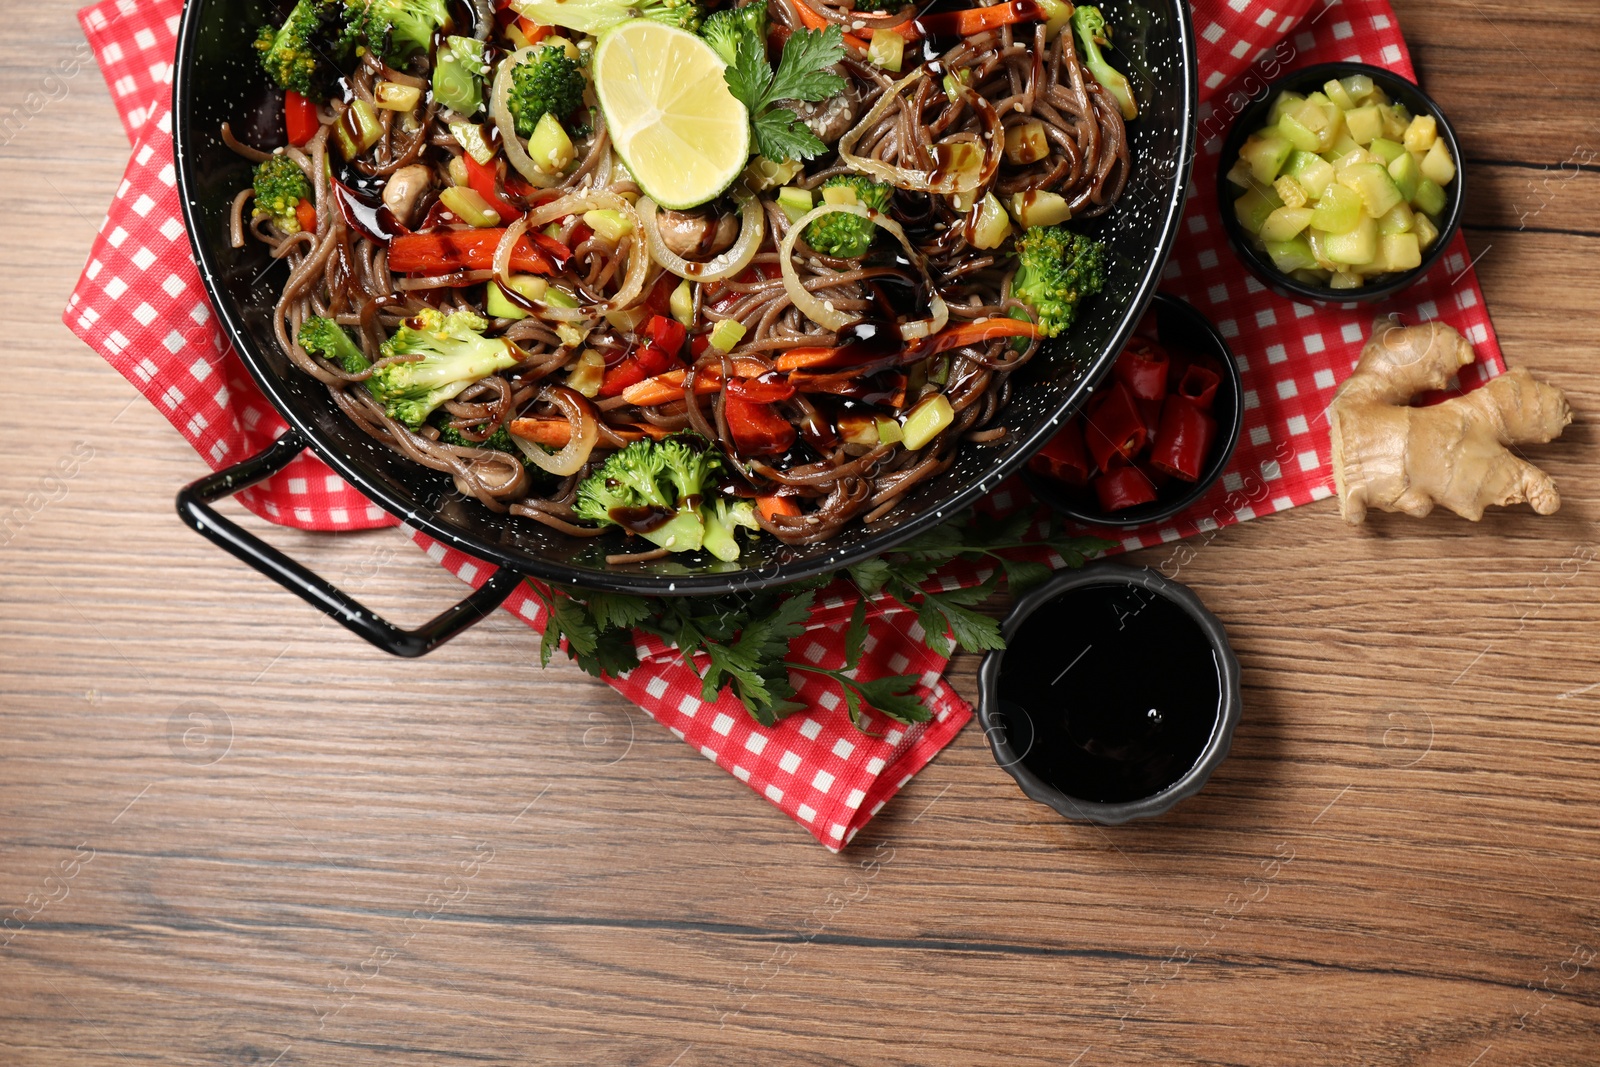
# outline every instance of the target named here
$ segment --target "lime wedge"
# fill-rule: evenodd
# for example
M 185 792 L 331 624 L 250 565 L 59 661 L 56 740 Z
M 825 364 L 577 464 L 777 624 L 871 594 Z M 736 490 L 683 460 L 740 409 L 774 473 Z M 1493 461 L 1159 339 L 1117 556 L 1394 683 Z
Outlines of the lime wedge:
M 620 23 L 598 39 L 593 62 L 595 91 L 608 124 L 612 143 L 643 190 L 663 208 L 684 209 L 706 203 L 725 190 L 746 167 L 750 150 L 749 118 L 745 107 L 731 95 L 723 76 L 724 62 L 704 41 L 690 33 L 651 20 L 639 19 Z

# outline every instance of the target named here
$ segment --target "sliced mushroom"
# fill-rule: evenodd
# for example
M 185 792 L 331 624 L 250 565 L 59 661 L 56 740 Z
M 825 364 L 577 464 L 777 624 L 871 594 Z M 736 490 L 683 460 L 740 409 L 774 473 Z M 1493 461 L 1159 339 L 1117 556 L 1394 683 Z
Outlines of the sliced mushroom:
M 739 213 L 720 210 L 713 204 L 689 211 L 660 210 L 655 218 L 663 244 L 674 254 L 690 260 L 705 260 L 727 250 L 737 240 L 740 229 Z
M 422 195 L 430 189 L 432 184 L 432 170 L 423 164 L 413 164 L 399 169 L 390 176 L 384 187 L 382 195 L 383 203 L 402 225 L 410 226 L 417 206 Z
M 803 123 L 822 141 L 831 147 L 855 124 L 859 102 L 854 86 L 842 62 L 830 68 L 834 73 L 846 78 L 846 90 L 824 101 L 814 102 L 785 101 L 783 105 L 794 111 Z

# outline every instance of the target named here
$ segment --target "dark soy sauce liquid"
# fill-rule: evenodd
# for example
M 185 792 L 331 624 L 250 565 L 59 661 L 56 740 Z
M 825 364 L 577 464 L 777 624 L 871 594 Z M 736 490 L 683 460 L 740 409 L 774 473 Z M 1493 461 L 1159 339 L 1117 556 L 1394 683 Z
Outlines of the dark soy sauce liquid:
M 1204 632 L 1182 608 L 1166 598 L 1131 584 L 1083 585 L 1047 602 L 1028 617 L 1005 651 L 999 682 L 1000 709 L 1013 750 L 1034 774 L 1074 798 L 1112 804 L 1151 796 L 1177 781 L 1196 763 L 1219 719 L 1222 683 L 1214 653 Z

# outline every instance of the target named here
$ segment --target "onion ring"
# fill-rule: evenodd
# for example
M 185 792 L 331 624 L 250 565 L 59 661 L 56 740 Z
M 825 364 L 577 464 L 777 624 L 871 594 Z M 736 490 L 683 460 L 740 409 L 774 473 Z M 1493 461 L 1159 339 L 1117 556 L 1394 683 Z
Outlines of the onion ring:
M 796 240 L 813 220 L 832 213 L 846 213 L 867 219 L 892 234 L 898 241 L 927 286 L 930 297 L 931 318 L 903 323 L 899 327 L 902 337 L 909 339 L 928 337 L 942 330 L 948 321 L 948 307 L 927 272 L 924 258 L 919 255 L 898 223 L 884 214 L 857 204 L 833 204 L 823 203 L 796 220 L 785 235 L 779 249 L 779 264 L 785 289 L 795 307 L 818 324 L 836 332 L 860 317 L 846 312 L 832 309 L 803 287 L 794 268 L 793 255 Z
M 539 398 L 554 403 L 568 420 L 571 430 L 567 444 L 559 451 L 550 454 L 539 445 L 514 434 L 510 435 L 513 442 L 523 454 L 544 471 L 562 477 L 567 477 L 578 473 L 587 462 L 598 438 L 597 419 L 592 409 L 580 394 L 564 386 L 554 386 L 545 389 Z
M 724 252 L 703 263 L 686 260 L 668 249 L 660 235 L 656 220 L 657 206 L 649 197 L 641 197 L 637 206 L 650 257 L 654 262 L 677 276 L 693 281 L 708 282 L 733 276 L 743 271 L 757 254 L 765 234 L 765 213 L 757 197 L 741 186 L 731 194 L 741 208 L 741 229 L 737 241 Z

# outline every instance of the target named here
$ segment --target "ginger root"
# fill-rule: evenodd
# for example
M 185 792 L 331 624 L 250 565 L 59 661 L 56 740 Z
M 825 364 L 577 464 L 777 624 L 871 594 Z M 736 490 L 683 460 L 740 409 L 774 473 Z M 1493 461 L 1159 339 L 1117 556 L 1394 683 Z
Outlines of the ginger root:
M 1353 372 L 1337 392 L 1329 408 L 1333 467 L 1342 516 L 1353 525 L 1361 523 L 1370 507 L 1422 517 L 1437 504 L 1477 522 L 1487 506 L 1528 502 L 1538 514 L 1552 514 L 1561 502 L 1551 477 L 1508 450 L 1506 445 L 1551 441 L 1572 421 L 1572 412 L 1561 390 L 1536 380 L 1525 368 L 1515 368 L 1474 391 L 1428 407 L 1409 407 L 1410 400 L 1422 391 L 1444 389 L 1459 369 L 1473 362 L 1473 348 L 1457 331 L 1437 321 L 1404 327 L 1394 317 L 1378 317 Z

